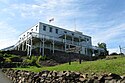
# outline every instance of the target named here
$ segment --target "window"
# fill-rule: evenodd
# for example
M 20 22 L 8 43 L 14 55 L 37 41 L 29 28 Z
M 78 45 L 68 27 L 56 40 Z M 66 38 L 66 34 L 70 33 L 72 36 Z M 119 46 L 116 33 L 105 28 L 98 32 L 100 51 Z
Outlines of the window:
M 89 41 L 89 39 L 86 40 Z
M 30 30 L 33 31 L 33 29 Z
M 64 33 L 67 33 L 65 30 Z
M 49 29 L 49 32 L 52 32 L 52 27 L 49 27 L 50 31 Z
M 46 31 L 46 27 L 47 26 L 43 25 L 43 30 Z
M 56 29 L 56 33 L 58 34 L 58 29 Z
M 36 27 L 36 32 L 37 30 L 38 24 Z

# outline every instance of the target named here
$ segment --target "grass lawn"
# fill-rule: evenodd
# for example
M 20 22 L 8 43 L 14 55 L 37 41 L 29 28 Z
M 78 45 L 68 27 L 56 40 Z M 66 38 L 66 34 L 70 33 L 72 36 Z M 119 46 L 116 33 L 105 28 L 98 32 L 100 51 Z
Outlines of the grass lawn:
M 55 66 L 51 67 L 43 67 L 39 68 L 35 67 L 21 68 L 15 68 L 13 69 L 21 70 L 25 70 L 37 72 L 44 70 L 48 70 L 53 71 L 51 70 L 61 71 L 66 70 L 75 71 L 83 73 L 89 73 L 87 74 L 91 73 L 95 73 L 99 74 L 106 73 L 115 73 L 121 75 L 125 75 L 125 57 L 121 56 L 117 57 L 116 55 L 117 59 L 105 60 L 106 59 L 101 60 L 93 61 L 82 62 L 82 64 L 80 64 L 77 62 L 72 62 L 70 66 L 68 63 Z

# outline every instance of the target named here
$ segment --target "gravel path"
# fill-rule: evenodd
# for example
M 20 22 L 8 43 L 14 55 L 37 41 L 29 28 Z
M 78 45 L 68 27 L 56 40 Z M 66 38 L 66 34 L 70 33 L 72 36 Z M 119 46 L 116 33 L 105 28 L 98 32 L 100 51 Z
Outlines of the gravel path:
M 1 70 L 0 68 L 0 83 L 12 83 L 4 74 Z

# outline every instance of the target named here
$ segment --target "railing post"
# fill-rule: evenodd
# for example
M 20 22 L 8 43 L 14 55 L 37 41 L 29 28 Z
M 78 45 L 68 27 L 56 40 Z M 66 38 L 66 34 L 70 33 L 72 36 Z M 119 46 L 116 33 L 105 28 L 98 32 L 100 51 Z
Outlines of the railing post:
M 42 52 L 42 56 L 44 56 L 44 41 L 45 43 L 44 38 L 45 36 L 43 34 L 43 39 L 42 43 L 43 41 Z
M 54 36 L 53 39 L 53 54 L 55 49 L 54 48 Z

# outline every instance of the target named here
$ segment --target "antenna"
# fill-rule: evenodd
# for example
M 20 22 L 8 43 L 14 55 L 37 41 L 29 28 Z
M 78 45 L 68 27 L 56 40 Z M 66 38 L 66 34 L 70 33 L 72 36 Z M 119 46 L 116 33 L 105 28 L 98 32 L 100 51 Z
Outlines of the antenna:
M 120 54 L 122 53 L 121 49 L 122 49 L 120 45 L 119 44 Z

